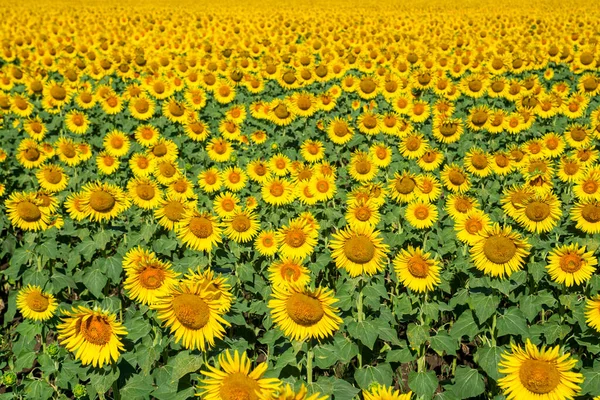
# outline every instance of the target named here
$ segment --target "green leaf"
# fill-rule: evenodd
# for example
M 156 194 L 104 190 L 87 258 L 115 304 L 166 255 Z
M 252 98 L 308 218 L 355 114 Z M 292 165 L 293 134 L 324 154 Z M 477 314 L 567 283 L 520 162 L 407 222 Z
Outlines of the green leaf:
M 95 253 L 98 248 L 96 243 L 93 239 L 89 239 L 82 241 L 80 244 L 75 247 L 74 251 L 84 257 L 85 260 L 90 261 L 92 257 Z
M 150 394 L 154 389 L 153 385 L 154 381 L 152 377 L 153 376 L 133 375 L 120 390 L 121 398 L 126 399 L 148 399 Z
M 527 337 L 527 323 L 522 311 L 515 307 L 511 307 L 511 308 L 505 311 L 504 314 L 500 315 L 497 320 L 497 329 L 498 331 L 497 336 L 499 337 L 507 335 L 520 335 L 523 337 Z
M 412 352 L 408 347 L 404 347 L 406 348 L 391 350 L 386 353 L 386 362 L 393 363 L 391 362 L 398 363 L 405 363 L 410 362 L 415 360 L 416 354 Z
M 422 396 L 427 399 L 431 399 L 438 386 L 438 382 L 437 377 L 434 371 L 422 372 L 418 372 L 412 371 L 409 373 L 408 382 L 409 388 L 413 391 L 419 396 Z
M 452 337 L 444 331 L 439 331 L 436 335 L 432 337 L 430 341 L 430 345 L 440 356 L 445 354 L 449 355 L 453 355 L 459 347 L 459 343 L 457 339 Z
M 338 334 L 333 338 L 333 343 L 316 346 L 314 350 L 315 361 L 315 365 L 319 368 L 325 369 L 330 367 L 337 362 L 348 363 L 358 354 L 359 350 L 357 345 L 342 335 Z
M 108 371 L 101 370 L 93 372 L 88 375 L 90 379 L 90 384 L 94 391 L 98 393 L 106 393 L 111 387 L 114 382 L 118 379 L 119 375 L 119 369 L 112 369 Z M 90 398 L 94 397 L 90 392 Z
M 592 368 L 581 369 L 581 372 L 585 379 L 581 386 L 582 394 L 600 395 L 600 361 L 596 360 Z
M 350 400 L 354 399 L 360 390 L 356 388 L 348 382 L 342 379 L 337 379 L 333 378 L 333 395 L 335 398 L 335 400 Z
M 186 374 L 198 371 L 203 364 L 203 358 L 197 355 L 193 355 L 188 351 L 180 351 L 177 355 L 169 359 L 168 365 L 172 367 L 172 381 L 176 382 L 180 379 Z
M 461 340 L 463 336 L 467 336 L 471 341 L 479 331 L 478 325 L 475 321 L 471 310 L 465 310 L 453 325 L 450 331 L 450 335 L 457 340 Z
M 504 352 L 504 348 L 495 346 L 486 346 L 478 349 L 475 355 L 478 364 L 486 373 L 490 377 L 495 380 L 498 380 L 502 375 L 498 371 L 498 365 L 501 360 L 501 356 Z
M 555 344 L 559 340 L 564 339 L 571 331 L 571 327 L 566 324 L 561 324 L 556 321 L 550 321 L 540 326 L 541 328 L 541 332 L 544 336 L 546 340 L 546 344 L 551 345 Z
M 462 399 L 468 399 L 479 395 L 484 392 L 485 388 L 483 377 L 479 374 L 477 370 L 465 366 L 461 366 L 456 369 L 454 384 L 450 389 Z
M 40 400 L 45 400 L 51 398 L 55 390 L 46 382 L 42 380 L 35 380 L 33 381 L 28 381 L 26 385 L 24 391 L 26 396 L 25 398 Z
M 367 347 L 372 350 L 378 336 L 378 332 L 372 328 L 372 323 L 363 321 L 359 322 L 353 320 L 348 324 L 347 328 L 348 332 L 352 337 L 361 341 Z
M 469 303 L 470 308 L 474 311 L 479 323 L 483 323 L 497 311 L 498 306 L 500 303 L 500 298 L 495 295 L 491 295 L 480 293 L 471 293 Z
M 428 340 L 430 336 L 428 327 L 412 323 L 408 325 L 407 332 L 407 337 L 410 344 L 411 348 L 417 349 Z
M 103 297 L 102 292 L 108 281 L 105 273 L 98 268 L 93 268 L 88 271 L 85 275 L 84 280 L 84 284 L 93 295 L 97 298 Z
M 390 364 L 386 363 L 382 363 L 375 366 L 367 366 L 356 370 L 354 374 L 355 379 L 358 384 L 360 388 L 364 390 L 369 388 L 372 383 L 376 382 L 382 385 L 391 385 L 392 381 L 393 372 Z

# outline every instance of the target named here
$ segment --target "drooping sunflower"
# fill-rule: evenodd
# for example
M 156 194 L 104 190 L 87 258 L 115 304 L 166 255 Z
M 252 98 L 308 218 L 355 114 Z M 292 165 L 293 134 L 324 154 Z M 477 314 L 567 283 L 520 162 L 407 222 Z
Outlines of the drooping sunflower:
M 176 160 L 179 152 L 177 146 L 173 141 L 162 138 L 158 138 L 156 142 L 149 146 L 147 150 L 147 156 L 151 159 L 158 161 L 172 161 Z
M 118 359 L 120 354 L 125 349 L 119 337 L 127 334 L 126 328 L 116 320 L 116 315 L 100 309 L 91 309 L 80 306 L 69 311 L 63 311 L 62 323 L 57 326 L 58 334 L 58 340 L 70 351 L 75 353 L 75 358 L 80 360 L 83 365 L 92 365 L 99 368 Z
M 269 365 L 265 362 L 258 364 L 251 372 L 251 362 L 248 358 L 245 352 L 241 354 L 236 350 L 232 352 L 227 350 L 218 356 L 219 368 L 207 365 L 208 369 L 200 372 L 207 377 L 201 380 L 197 388 L 201 390 L 196 395 L 206 400 L 231 400 L 234 398 L 242 398 L 248 400 L 258 400 L 263 397 L 270 397 L 273 392 L 278 390 L 281 384 L 280 380 L 275 378 L 262 378 Z
M 498 385 L 504 392 L 508 400 L 518 399 L 529 400 L 540 400 L 573 399 L 580 391 L 580 385 L 584 380 L 583 374 L 571 371 L 578 361 L 570 357 L 569 353 L 561 355 L 560 346 L 548 349 L 544 345 L 541 349 L 532 344 L 528 338 L 524 348 L 512 343 L 510 353 L 504 353 L 499 364 L 499 372 L 506 375 L 498 380 Z
M 455 229 L 457 238 L 461 241 L 470 245 L 474 245 L 480 238 L 479 233 L 491 227 L 491 220 L 485 212 L 477 209 L 472 209 L 464 214 L 460 214 L 460 216 L 454 217 L 455 221 L 454 229 Z
M 141 260 L 130 267 L 125 269 L 126 275 L 124 283 L 124 288 L 128 293 L 128 298 L 146 305 L 151 305 L 157 302 L 159 298 L 168 295 L 178 282 L 178 274 L 173 271 L 170 263 L 159 260 L 154 257 L 143 257 Z
M 244 243 L 252 240 L 253 238 L 258 232 L 260 228 L 260 223 L 255 214 L 251 211 L 237 209 L 239 210 L 234 211 L 232 215 L 223 220 L 223 222 L 225 229 L 224 233 L 231 239 L 239 243 Z
M 113 184 L 96 181 L 85 185 L 83 189 L 84 196 L 81 205 L 87 217 L 94 221 L 98 221 L 109 220 L 117 216 L 130 207 L 130 201 L 128 197 L 121 188 Z
M 53 316 L 58 304 L 53 295 L 42 291 L 42 288 L 36 285 L 29 285 L 22 288 L 17 295 L 16 302 L 17 309 L 20 311 L 24 318 L 36 321 L 44 321 L 51 318 Z
M 254 242 L 254 246 L 257 251 L 262 255 L 268 257 L 273 256 L 278 252 L 278 247 L 276 237 L 276 233 L 271 230 L 263 230 L 257 237 Z
M 192 209 L 187 211 L 176 228 L 177 235 L 180 240 L 189 247 L 198 251 L 205 251 L 210 252 L 221 240 L 222 230 L 221 225 L 217 222 L 215 217 L 206 212 L 199 212 Z
M 6 210 L 9 219 L 12 225 L 24 230 L 44 230 L 48 228 L 49 220 L 49 212 L 46 207 L 42 207 L 41 202 L 37 197 L 35 193 L 27 192 L 13 192 L 5 202 Z
M 382 384 L 372 385 L 369 390 L 363 390 L 363 396 L 364 400 L 411 400 L 412 394 L 412 390 L 402 395 L 399 390 L 396 390 L 391 387 L 380 385 Z
M 380 235 L 380 232 L 368 227 L 357 227 L 353 228 L 347 227 L 334 233 L 330 245 L 332 252 L 332 257 L 335 261 L 336 267 L 345 269 L 351 277 L 359 276 L 364 274 L 373 275 L 384 268 L 388 249 L 387 245 L 383 243 L 383 239 Z
M 60 166 L 55 164 L 44 164 L 39 170 L 36 174 L 36 176 L 41 187 L 41 188 L 50 192 L 59 192 L 63 190 L 67 187 L 69 181 L 68 176 L 64 173 L 64 169 Z
M 405 216 L 406 220 L 414 227 L 418 229 L 424 229 L 432 227 L 437 220 L 438 216 L 438 212 L 436 206 L 428 202 L 417 200 L 410 203 L 409 204 L 406 209 Z
M 480 237 L 470 249 L 471 258 L 475 264 L 476 268 L 493 277 L 500 277 L 509 276 L 514 272 L 521 269 L 528 254 L 531 246 L 527 240 L 522 238 L 518 233 L 512 231 L 510 226 L 501 227 L 498 223 L 484 230 L 480 233 Z
M 593 234 L 600 233 L 600 202 L 595 200 L 579 202 L 572 207 L 570 215 L 572 221 L 576 222 L 576 228 L 586 233 Z
M 586 302 L 586 309 L 585 313 L 586 321 L 587 325 L 594 329 L 600 333 L 600 294 L 595 296 L 595 298 L 588 299 Z
M 546 267 L 553 281 L 560 284 L 564 284 L 568 287 L 575 285 L 579 285 L 589 280 L 596 269 L 595 267 L 598 263 L 593 251 L 586 252 L 586 247 L 575 244 L 558 246 L 551 251 L 548 256 L 548 264 Z
M 340 310 L 332 305 L 338 301 L 330 289 L 319 287 L 313 291 L 306 287 L 294 285 L 274 286 L 272 297 L 268 303 L 272 319 L 289 339 L 301 341 L 315 338 L 319 340 L 332 336 L 343 321 L 337 314 Z
M 283 286 L 291 284 L 295 284 L 304 287 L 310 283 L 310 272 L 301 262 L 292 258 L 283 258 L 283 259 L 273 262 L 269 268 L 269 279 L 273 286 Z
M 303 260 L 313 252 L 317 243 L 318 231 L 301 219 L 297 218 L 290 221 L 288 225 L 283 226 L 276 232 L 276 239 L 278 247 L 282 257 L 289 258 L 293 258 L 299 260 Z
M 183 348 L 205 350 L 214 347 L 216 340 L 223 338 L 225 331 L 224 326 L 229 326 L 228 322 L 223 319 L 220 309 L 221 303 L 215 296 L 214 292 L 206 281 L 188 280 L 181 282 L 171 290 L 169 294 L 159 298 L 153 306 L 157 311 L 157 317 L 170 331 L 175 337 L 175 341 L 182 344 Z

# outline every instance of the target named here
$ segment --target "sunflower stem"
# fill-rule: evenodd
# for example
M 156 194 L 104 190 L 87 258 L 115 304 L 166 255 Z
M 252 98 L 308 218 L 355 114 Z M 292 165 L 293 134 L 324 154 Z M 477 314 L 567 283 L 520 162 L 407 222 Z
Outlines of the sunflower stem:
M 307 383 L 309 387 L 312 386 L 313 380 L 312 362 L 313 360 L 313 340 L 311 337 L 307 343 L 306 363 L 307 373 Z

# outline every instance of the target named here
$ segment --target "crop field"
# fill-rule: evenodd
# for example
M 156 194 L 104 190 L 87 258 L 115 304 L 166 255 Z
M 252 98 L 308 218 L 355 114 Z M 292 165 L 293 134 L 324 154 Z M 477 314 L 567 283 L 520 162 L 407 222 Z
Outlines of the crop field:
M 209 400 L 585 400 L 600 399 L 600 2 L 520 1 L 305 1 L 42 1 L 0 3 L 0 399 Z

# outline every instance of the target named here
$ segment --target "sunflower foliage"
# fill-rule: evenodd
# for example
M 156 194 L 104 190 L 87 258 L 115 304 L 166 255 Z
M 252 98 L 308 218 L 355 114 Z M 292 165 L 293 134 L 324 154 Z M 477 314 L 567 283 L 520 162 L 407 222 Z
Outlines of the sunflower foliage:
M 0 312 L 0 399 L 92 399 L 321 400 L 496 399 L 551 400 L 600 398 L 600 279 L 597 268 L 600 243 L 600 58 L 599 7 L 588 2 L 514 1 L 473 3 L 415 2 L 401 7 L 391 2 L 307 2 L 185 3 L 165 2 L 42 3 L 29 0 L 0 8 Z

